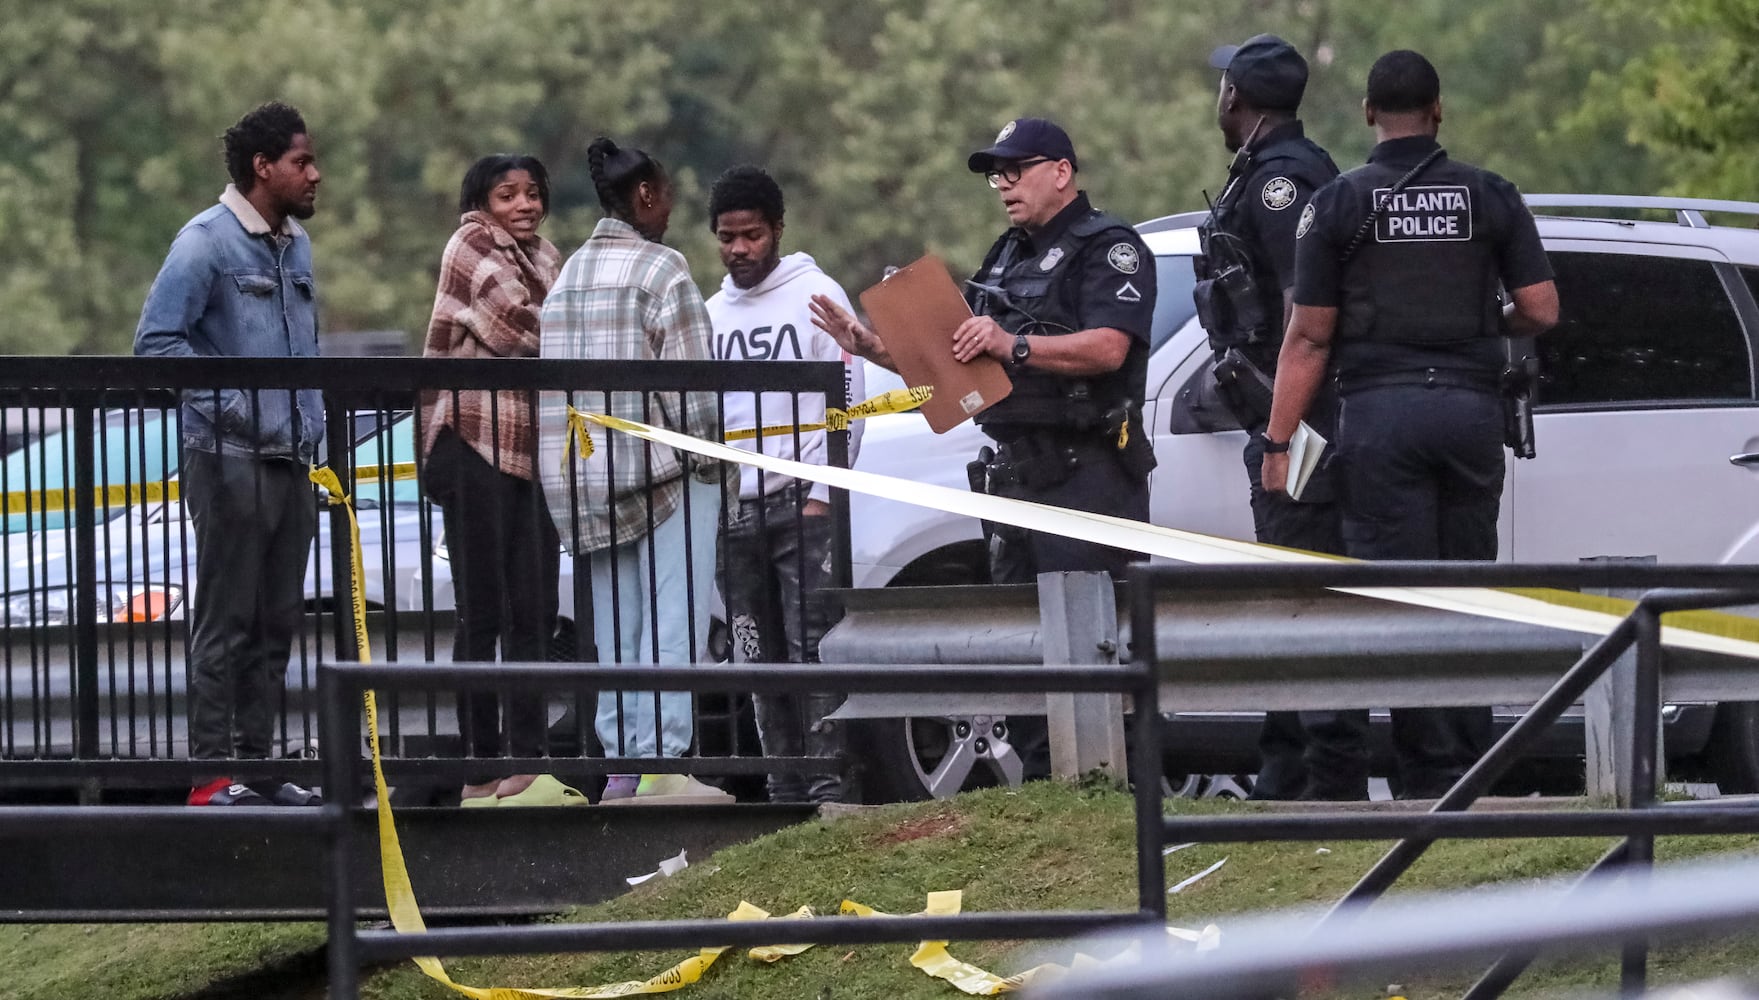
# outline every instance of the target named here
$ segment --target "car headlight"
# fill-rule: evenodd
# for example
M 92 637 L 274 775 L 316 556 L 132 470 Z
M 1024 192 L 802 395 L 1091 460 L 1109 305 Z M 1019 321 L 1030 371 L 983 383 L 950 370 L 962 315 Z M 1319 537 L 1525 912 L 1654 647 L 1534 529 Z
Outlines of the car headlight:
M 101 622 L 142 622 L 163 620 L 182 608 L 183 594 L 180 587 L 160 585 L 117 585 L 99 588 L 97 618 Z M 62 588 L 12 593 L 4 598 L 4 624 L 10 627 L 36 627 L 68 624 L 71 620 L 72 589 Z

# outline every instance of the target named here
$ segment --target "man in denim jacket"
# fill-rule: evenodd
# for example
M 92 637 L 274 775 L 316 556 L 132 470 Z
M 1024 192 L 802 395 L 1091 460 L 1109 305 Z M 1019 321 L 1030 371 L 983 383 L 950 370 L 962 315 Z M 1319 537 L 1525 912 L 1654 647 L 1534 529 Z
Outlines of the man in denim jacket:
M 189 740 L 192 759 L 267 758 L 271 753 L 274 719 L 293 637 L 303 614 L 303 577 L 318 518 L 305 467 L 318 459 L 324 430 L 322 401 L 317 391 L 187 389 L 180 410 L 183 494 L 193 519 L 197 549 L 190 650 Z M 135 338 L 136 355 L 177 357 L 308 357 L 317 355 L 317 315 L 309 236 L 295 220 L 312 216 L 320 175 L 305 124 L 296 109 L 270 102 L 245 115 L 224 137 L 225 158 L 232 181 L 216 204 L 181 229 L 147 297 Z M 192 805 L 317 805 L 317 795 L 288 781 L 235 782 L 219 766 L 198 778 L 187 801 Z

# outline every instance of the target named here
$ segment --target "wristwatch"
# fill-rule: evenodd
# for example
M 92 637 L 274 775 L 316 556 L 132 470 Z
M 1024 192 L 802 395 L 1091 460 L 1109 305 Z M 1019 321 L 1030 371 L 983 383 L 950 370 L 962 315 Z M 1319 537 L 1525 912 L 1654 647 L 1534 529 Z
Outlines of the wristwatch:
M 1277 442 L 1273 441 L 1267 434 L 1261 434 L 1260 438 L 1263 444 L 1263 452 L 1267 454 L 1282 454 L 1287 453 L 1290 449 L 1290 441 Z
M 1031 349 L 1027 334 L 1018 334 L 1015 338 L 1011 356 L 1012 362 L 1016 365 L 1024 365 L 1030 357 Z

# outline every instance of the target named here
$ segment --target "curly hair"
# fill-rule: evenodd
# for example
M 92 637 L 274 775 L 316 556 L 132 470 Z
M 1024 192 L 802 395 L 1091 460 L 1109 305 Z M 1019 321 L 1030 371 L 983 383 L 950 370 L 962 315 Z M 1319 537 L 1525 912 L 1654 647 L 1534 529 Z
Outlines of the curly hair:
M 708 206 L 708 224 L 711 231 L 716 229 L 720 215 L 727 212 L 749 210 L 756 211 L 763 220 L 772 226 L 782 225 L 784 213 L 784 197 L 779 185 L 765 170 L 753 165 L 740 165 L 728 169 L 712 184 Z
M 254 159 L 259 153 L 271 161 L 279 160 L 291 146 L 295 136 L 307 133 L 306 125 L 299 111 L 281 102 L 273 101 L 262 105 L 244 116 L 223 134 L 224 157 L 229 175 L 241 193 L 249 193 L 255 186 Z

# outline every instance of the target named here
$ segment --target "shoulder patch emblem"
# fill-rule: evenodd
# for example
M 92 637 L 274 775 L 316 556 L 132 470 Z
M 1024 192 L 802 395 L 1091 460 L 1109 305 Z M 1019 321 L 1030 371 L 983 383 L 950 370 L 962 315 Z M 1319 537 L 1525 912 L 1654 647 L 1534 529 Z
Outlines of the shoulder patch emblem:
M 1015 121 L 1009 121 L 1000 131 L 996 137 L 995 143 L 998 144 L 1004 141 L 1014 133 L 1016 125 Z
M 1142 299 L 1140 293 L 1131 282 L 1127 281 L 1116 290 L 1115 297 L 1119 300 L 1128 303 L 1139 303 Z
M 1056 266 L 1064 256 L 1064 252 L 1061 246 L 1053 246 L 1045 255 L 1038 265 L 1040 270 L 1048 272 Z
M 1266 183 L 1261 196 L 1263 204 L 1272 211 L 1282 211 L 1294 203 L 1297 193 L 1294 183 L 1286 177 L 1278 176 Z
M 1295 238 L 1300 239 L 1306 235 L 1315 221 L 1316 213 L 1314 206 L 1310 201 L 1305 207 L 1298 221 Z
M 1140 266 L 1140 260 L 1136 247 L 1128 242 L 1120 242 L 1113 245 L 1108 252 L 1107 257 L 1108 261 L 1114 269 L 1124 274 L 1135 274 Z

